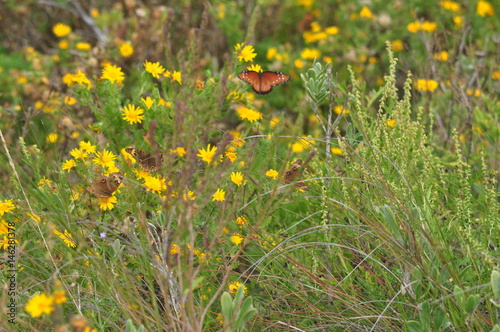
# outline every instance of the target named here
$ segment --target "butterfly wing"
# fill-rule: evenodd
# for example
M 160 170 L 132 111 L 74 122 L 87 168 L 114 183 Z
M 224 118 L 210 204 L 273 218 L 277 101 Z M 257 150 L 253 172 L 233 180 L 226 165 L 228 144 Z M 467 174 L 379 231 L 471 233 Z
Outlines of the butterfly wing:
M 271 92 L 273 88 L 273 87 L 286 83 L 292 78 L 288 75 L 280 72 L 267 71 L 262 73 L 261 74 L 261 90 L 260 94 L 266 94 Z
M 241 72 L 238 74 L 238 78 L 251 85 L 253 90 L 257 93 L 260 94 L 261 86 L 261 77 L 259 73 L 255 71 L 251 71 L 248 70 Z
M 142 150 L 133 148 L 126 148 L 125 151 L 133 155 L 138 161 L 139 165 L 142 169 L 150 172 L 155 171 L 159 169 L 163 160 L 163 154 L 154 154 L 148 153 Z
M 107 198 L 111 197 L 114 191 L 118 188 L 119 182 L 114 178 L 103 176 L 100 177 L 91 184 L 91 187 L 87 187 L 86 190 L 98 197 L 103 198 Z

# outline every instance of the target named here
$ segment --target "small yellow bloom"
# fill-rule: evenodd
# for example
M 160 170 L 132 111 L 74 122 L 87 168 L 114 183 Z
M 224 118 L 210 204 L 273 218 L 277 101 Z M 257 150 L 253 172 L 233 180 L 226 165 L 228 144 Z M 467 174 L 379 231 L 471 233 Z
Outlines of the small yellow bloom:
M 170 150 L 170 154 L 176 154 L 180 157 L 184 157 L 186 153 L 186 150 L 182 147 L 177 147 L 176 149 L 172 149 Z
M 496 70 L 498 71 L 494 71 L 491 76 L 493 80 L 500 80 L 500 71 Z
M 71 106 L 75 104 L 76 102 L 76 98 L 75 98 L 71 96 L 65 96 L 64 101 L 65 104 L 69 106 Z
M 243 286 L 244 288 L 244 294 L 247 295 L 247 286 L 245 286 L 240 282 L 233 282 L 229 284 L 229 290 L 231 294 L 236 294 L 236 292 L 240 286 Z
M 444 62 L 448 60 L 449 54 L 447 51 L 443 51 L 434 54 L 434 58 L 440 61 L 442 61 Z
M 59 137 L 60 136 L 56 133 L 49 133 L 51 134 L 47 135 L 46 140 L 47 143 L 56 143 Z
M 67 170 L 69 174 L 72 168 L 76 167 L 76 163 L 75 160 L 71 159 L 64 161 L 62 165 L 62 170 Z
M 493 16 L 495 15 L 495 11 L 493 6 L 487 1 L 479 0 L 477 3 L 476 14 L 477 14 L 483 17 L 488 16 Z
M 169 252 L 170 255 L 174 255 L 180 253 L 180 246 L 176 244 L 172 244 L 171 248 Z
M 416 33 L 422 29 L 421 23 L 417 21 L 416 22 L 412 22 L 407 25 L 407 29 L 412 33 Z
M 253 64 L 247 67 L 245 68 L 250 71 L 263 72 L 263 70 L 261 66 L 257 64 Z
M 301 53 L 301 58 L 305 60 L 311 60 L 318 59 L 321 57 L 321 53 L 319 50 L 315 49 L 305 48 Z
M 237 157 L 237 154 L 234 152 L 228 152 L 227 151 L 226 156 L 232 163 L 236 161 Z
M 152 176 L 149 175 L 144 178 L 144 185 L 147 189 L 149 191 L 159 194 L 167 189 L 167 184 L 166 179 L 160 176 L 162 175 Z
M 276 170 L 272 169 L 268 170 L 265 174 L 268 178 L 269 177 L 273 179 L 276 179 L 279 174 Z
M 53 233 L 63 240 L 66 245 L 73 248 L 76 247 L 76 243 L 72 236 L 71 232 L 70 234 L 65 228 L 64 232 L 65 233 L 61 232 L 54 228 L 53 231 Z
M 8 213 L 15 209 L 15 207 L 12 201 L 12 199 L 7 199 L 9 200 L 0 201 L 0 216 L 2 216 L 6 213 Z
M 175 71 L 173 72 L 171 77 L 172 81 L 175 81 L 182 85 L 182 73 L 177 71 Z
M 441 7 L 447 10 L 452 11 L 456 13 L 460 13 L 460 4 L 454 1 L 450 1 L 446 0 L 440 2 Z
M 244 238 L 243 237 L 238 235 L 235 235 L 230 237 L 231 242 L 232 242 L 237 245 L 238 245 L 243 242 Z
M 93 18 L 97 18 L 99 15 L 99 10 L 96 8 L 92 8 L 91 11 L 91 15 Z
M 470 89 L 466 91 L 466 94 L 470 96 L 479 97 L 481 94 L 481 90 L 479 89 Z
M 343 153 L 342 149 L 341 149 L 337 147 L 332 147 L 331 150 L 332 153 L 336 155 L 343 155 Z
M 203 149 L 199 149 L 198 148 L 199 154 L 196 155 L 208 164 L 212 161 L 213 157 L 215 154 L 217 150 L 217 148 L 216 146 L 212 147 L 211 146 L 209 143 L 206 149 L 202 148 Z
M 453 16 L 453 21 L 455 25 L 456 30 L 457 29 L 461 28 L 463 24 L 463 20 L 461 16 L 455 16 L 454 18 Z
M 149 96 L 145 97 L 147 98 L 141 98 L 141 100 L 144 104 L 148 110 L 151 109 L 151 108 L 154 103 L 154 99 L 153 99 Z
M 114 195 L 115 191 L 112 196 L 105 198 L 98 198 L 98 200 L 99 208 L 104 211 L 107 210 L 111 210 L 114 208 L 114 204 L 117 202 L 117 198 Z
M 232 172 L 230 175 L 230 180 L 234 183 L 239 187 L 240 186 L 244 183 L 244 177 L 242 173 L 240 172 Z
M 120 54 L 124 57 L 129 57 L 133 55 L 134 51 L 134 49 L 132 45 L 128 43 L 124 43 L 120 45 L 119 50 Z
M 135 123 L 142 123 L 142 121 L 144 117 L 143 112 L 144 114 L 144 110 L 131 104 L 128 105 L 122 108 L 123 118 L 126 121 L 131 125 Z
M 361 11 L 360 10 L 359 16 L 365 18 L 372 18 L 373 16 L 373 14 L 368 7 L 364 6 Z
M 161 66 L 159 62 L 151 63 L 146 60 L 144 64 L 144 65 L 146 72 L 150 73 L 153 77 L 158 78 L 160 77 L 158 76 L 162 74 L 165 72 L 165 68 Z
M 253 60 L 257 55 L 253 46 L 249 45 L 243 46 L 245 44 L 237 44 L 235 47 L 236 52 L 238 60 L 241 62 L 246 61 L 244 62 L 249 62 Z
M 243 216 L 238 217 L 235 221 L 235 223 L 241 227 L 249 224 L 248 220 Z
M 54 34 L 58 37 L 63 37 L 68 35 L 72 30 L 70 26 L 60 23 L 59 23 L 55 25 L 52 30 Z
M 60 289 L 62 290 L 55 290 L 53 294 L 53 297 L 56 304 L 61 304 L 67 301 L 67 298 L 64 290 Z
M 226 194 L 224 190 L 219 188 L 213 195 L 213 197 L 212 201 L 225 201 L 225 194 Z
M 249 122 L 253 122 L 262 119 L 262 113 L 259 112 L 255 110 L 253 110 L 244 106 L 241 106 L 235 109 L 239 117 L 244 120 L 248 120 Z
M 96 146 L 91 144 L 90 141 L 86 142 L 85 141 L 81 141 L 79 144 L 80 148 L 84 151 L 90 154 L 91 153 L 95 153 L 96 151 Z
M 59 40 L 58 46 L 61 50 L 65 50 L 69 48 L 69 44 L 67 40 L 61 40 L 60 42 Z
M 40 293 L 42 294 L 37 294 L 32 297 L 28 302 L 25 309 L 30 315 L 30 316 L 34 318 L 39 317 L 43 314 L 49 315 L 55 310 L 54 303 L 54 298 L 45 294 L 46 293 Z
M 345 107 L 342 105 L 338 105 L 334 107 L 334 112 L 339 115 L 342 114 L 348 114 L 349 112 L 349 110 Z
M 117 82 L 119 84 L 123 82 L 124 78 L 125 78 L 121 68 L 114 65 L 108 64 L 109 65 L 105 65 L 103 70 L 102 73 L 101 79 L 109 80 L 112 84 L 113 83 Z
M 92 160 L 94 163 L 104 167 L 109 167 L 114 165 L 114 161 L 117 157 L 111 151 L 107 151 L 105 148 L 102 153 L 98 152 L 96 152 L 96 157 Z
M 277 49 L 273 47 L 272 47 L 268 49 L 266 55 L 267 60 L 273 60 L 277 52 Z
M 437 81 L 433 80 L 418 79 L 415 85 L 416 90 L 421 91 L 428 91 L 433 92 L 438 86 L 439 85 Z
M 299 69 L 303 68 L 304 67 L 304 63 L 301 59 L 298 59 L 294 60 L 294 66 Z
M 83 149 L 74 148 L 74 149 L 70 151 L 70 154 L 73 158 L 78 159 L 84 159 L 88 157 L 88 153 L 82 150 Z
M 82 42 L 80 42 L 76 44 L 76 48 L 79 50 L 86 51 L 91 49 L 91 44 Z
M 330 27 L 325 28 L 325 30 L 324 30 L 326 34 L 330 35 L 334 35 L 338 34 L 339 30 L 338 27 L 334 26 L 330 26 Z
M 388 120 L 386 124 L 387 124 L 387 126 L 391 127 L 395 127 L 396 123 L 396 119 L 391 119 L 389 120 Z

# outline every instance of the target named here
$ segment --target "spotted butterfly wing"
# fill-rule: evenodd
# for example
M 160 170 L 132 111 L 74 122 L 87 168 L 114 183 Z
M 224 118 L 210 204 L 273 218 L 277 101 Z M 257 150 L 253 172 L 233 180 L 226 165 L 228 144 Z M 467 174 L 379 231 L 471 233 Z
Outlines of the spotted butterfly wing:
M 299 172 L 299 168 L 301 167 L 303 163 L 302 159 L 297 159 L 293 164 L 290 169 L 285 172 L 284 178 L 284 182 L 288 184 L 294 181 L 296 177 Z M 302 181 L 298 181 L 295 185 L 296 188 L 303 191 L 308 190 L 308 186 L 303 182 Z
M 288 75 L 280 72 L 268 71 L 262 72 L 252 71 L 246 70 L 238 74 L 238 78 L 251 85 L 253 90 L 258 94 L 264 95 L 270 93 L 274 87 L 288 82 L 292 78 Z
M 142 150 L 133 148 L 126 148 L 125 151 L 133 155 L 138 161 L 140 167 L 144 170 L 149 172 L 158 170 L 161 166 L 163 159 L 163 154 L 154 154 L 148 153 Z
M 102 176 L 96 180 L 92 182 L 91 186 L 86 188 L 87 191 L 91 193 L 100 198 L 107 198 L 111 197 L 118 187 L 123 180 L 123 173 L 112 173 L 109 177 L 105 176 Z

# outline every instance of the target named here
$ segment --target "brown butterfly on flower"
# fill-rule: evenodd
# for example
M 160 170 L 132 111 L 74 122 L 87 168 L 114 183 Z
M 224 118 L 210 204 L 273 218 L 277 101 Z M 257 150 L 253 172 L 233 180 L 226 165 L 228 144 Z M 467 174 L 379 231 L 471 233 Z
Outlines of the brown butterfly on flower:
M 302 159 L 298 159 L 292 164 L 291 168 L 286 171 L 284 177 L 284 182 L 288 184 L 293 182 L 297 176 L 301 167 L 302 167 L 303 163 Z M 298 181 L 295 185 L 296 188 L 302 191 L 304 191 L 308 190 L 308 186 L 303 182 L 302 181 Z M 310 171 L 310 167 L 305 168 L 309 171 Z
M 111 197 L 118 187 L 123 181 L 124 177 L 122 173 L 112 173 L 108 176 L 102 176 L 92 182 L 91 186 L 86 188 L 87 191 L 91 193 L 100 198 L 107 198 Z
M 140 167 L 144 170 L 150 172 L 158 170 L 161 166 L 163 159 L 163 154 L 154 154 L 148 153 L 142 150 L 133 148 L 126 148 L 125 151 L 131 154 L 135 158 L 136 158 L 138 162 Z

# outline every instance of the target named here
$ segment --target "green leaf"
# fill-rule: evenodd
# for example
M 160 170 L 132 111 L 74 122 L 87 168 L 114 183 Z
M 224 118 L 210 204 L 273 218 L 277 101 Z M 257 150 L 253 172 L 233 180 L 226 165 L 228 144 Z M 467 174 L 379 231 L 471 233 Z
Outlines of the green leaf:
M 480 300 L 480 296 L 481 295 L 477 294 L 469 297 L 466 301 L 464 308 L 469 315 L 474 309 Z
M 463 291 L 460 287 L 456 286 L 455 285 L 454 292 L 455 298 L 457 299 L 458 303 L 461 308 L 465 309 L 464 307 L 465 299 L 465 295 Z
M 495 270 L 493 270 L 491 276 L 491 285 L 493 290 L 493 294 L 495 299 L 500 299 L 500 272 Z
M 443 329 L 445 325 L 449 322 L 446 315 L 446 311 L 440 306 L 439 306 L 434 309 L 433 313 L 434 325 L 434 330 Z
M 424 301 L 420 306 L 420 311 L 419 315 L 420 317 L 420 321 L 422 325 L 422 328 L 426 331 L 430 331 L 431 329 L 430 310 L 430 305 L 428 301 Z
M 419 322 L 415 321 L 409 321 L 408 323 L 407 321 L 406 327 L 409 332 L 424 332 L 424 331 L 421 324 Z
M 497 326 L 496 324 L 490 332 L 500 332 L 500 327 L 497 323 Z
M 230 321 L 233 315 L 233 303 L 231 295 L 228 292 L 224 292 L 221 297 L 221 302 L 222 314 L 224 317 L 225 322 Z

